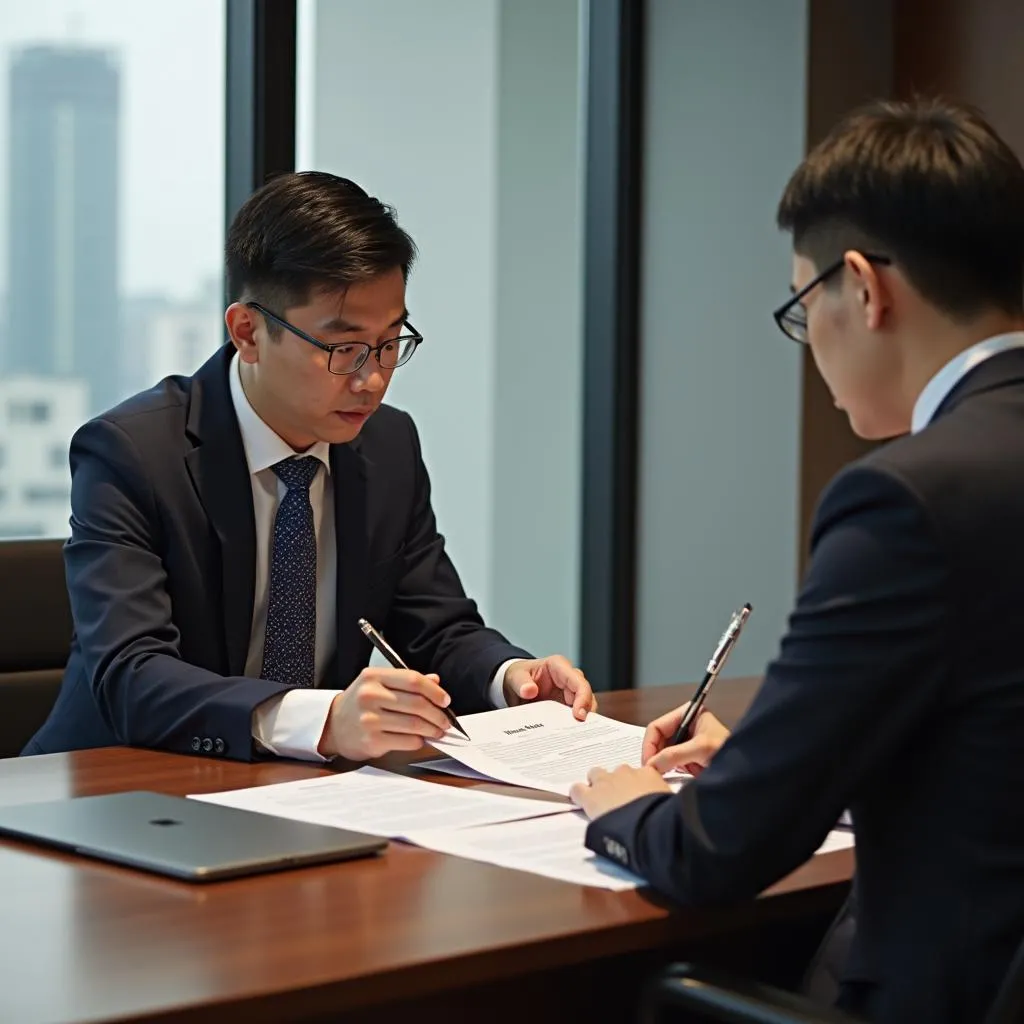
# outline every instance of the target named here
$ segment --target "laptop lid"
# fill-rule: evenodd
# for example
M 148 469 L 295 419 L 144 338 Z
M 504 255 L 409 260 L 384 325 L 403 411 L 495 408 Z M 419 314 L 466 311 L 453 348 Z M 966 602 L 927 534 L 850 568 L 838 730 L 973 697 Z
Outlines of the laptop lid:
M 194 882 L 215 880 L 372 855 L 384 849 L 388 842 L 382 838 L 154 792 L 134 791 L 0 808 L 0 837 L 11 837 Z

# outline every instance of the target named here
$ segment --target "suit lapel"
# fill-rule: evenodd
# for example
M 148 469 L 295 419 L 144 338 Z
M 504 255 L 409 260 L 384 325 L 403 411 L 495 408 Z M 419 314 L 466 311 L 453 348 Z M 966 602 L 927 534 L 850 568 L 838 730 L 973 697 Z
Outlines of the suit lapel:
M 358 627 L 358 619 L 365 615 L 365 601 L 368 590 L 367 579 L 369 561 L 368 548 L 366 471 L 357 440 L 350 445 L 332 445 L 330 453 L 334 500 L 337 560 L 336 643 L 336 671 L 342 687 L 353 680 L 363 639 Z
M 251 485 L 245 454 L 230 395 L 227 373 L 234 348 L 227 344 L 194 375 L 187 428 L 197 445 L 186 456 L 187 467 L 200 499 L 220 542 L 222 578 L 222 607 L 229 675 L 243 675 L 250 637 L 255 581 L 255 527 Z

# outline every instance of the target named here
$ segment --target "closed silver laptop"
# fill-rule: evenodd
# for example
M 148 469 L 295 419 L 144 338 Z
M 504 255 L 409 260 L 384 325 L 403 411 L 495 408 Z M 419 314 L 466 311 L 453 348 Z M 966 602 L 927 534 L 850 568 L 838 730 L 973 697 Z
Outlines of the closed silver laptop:
M 386 848 L 387 841 L 377 837 L 149 791 L 133 791 L 106 795 L 66 799 L 50 802 L 0 807 L 0 838 L 12 838 L 44 845 L 111 862 L 194 882 L 210 881 L 373 855 Z

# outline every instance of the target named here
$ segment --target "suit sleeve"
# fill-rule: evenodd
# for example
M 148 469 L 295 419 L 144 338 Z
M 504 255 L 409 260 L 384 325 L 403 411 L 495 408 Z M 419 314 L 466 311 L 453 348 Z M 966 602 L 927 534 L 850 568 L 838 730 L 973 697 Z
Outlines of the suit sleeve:
M 271 681 L 218 675 L 182 661 L 179 634 L 174 624 L 161 551 L 162 540 L 158 502 L 139 455 L 128 434 L 112 421 L 97 419 L 80 428 L 71 442 L 72 504 L 71 536 L 65 548 L 65 567 L 74 623 L 88 682 L 102 717 L 121 743 L 185 753 L 196 752 L 196 740 L 221 741 L 211 750 L 228 757 L 250 761 L 255 755 L 251 732 L 252 711 L 258 704 L 288 688 Z
M 627 864 L 667 896 L 686 903 L 724 902 L 752 897 L 811 857 L 860 788 L 888 765 L 933 709 L 944 674 L 948 599 L 947 570 L 931 525 L 914 493 L 893 474 L 861 466 L 840 475 L 821 501 L 812 542 L 812 561 L 779 652 L 747 714 L 706 770 L 677 795 L 643 797 L 590 823 L 586 845 Z
M 415 479 L 414 501 L 405 549 L 406 569 L 398 584 L 387 626 L 388 634 L 407 655 L 408 664 L 422 671 L 436 672 L 452 697 L 454 710 L 463 714 L 493 709 L 487 689 L 496 673 L 505 661 L 533 656 L 509 643 L 500 633 L 485 627 L 474 601 L 468 598 L 445 548 L 444 538 L 438 531 L 431 503 L 430 483 L 414 424 L 409 417 L 408 422 L 413 452 Z

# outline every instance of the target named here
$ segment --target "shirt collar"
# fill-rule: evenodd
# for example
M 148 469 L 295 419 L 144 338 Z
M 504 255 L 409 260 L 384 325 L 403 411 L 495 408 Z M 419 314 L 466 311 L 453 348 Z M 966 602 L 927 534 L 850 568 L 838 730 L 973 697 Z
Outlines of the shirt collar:
M 1024 347 L 1024 331 L 1003 334 L 986 339 L 961 352 L 941 368 L 923 389 L 914 406 L 912 416 L 911 432 L 916 433 L 928 426 L 944 400 L 963 377 L 978 365 L 995 355 L 1011 349 Z
M 315 457 L 323 463 L 326 473 L 330 472 L 329 446 L 328 442 L 318 442 L 306 451 L 299 454 L 263 421 L 253 408 L 244 392 L 241 381 L 239 356 L 236 350 L 229 367 L 229 383 L 231 397 L 239 427 L 250 474 L 255 475 L 283 460 L 298 455 Z

